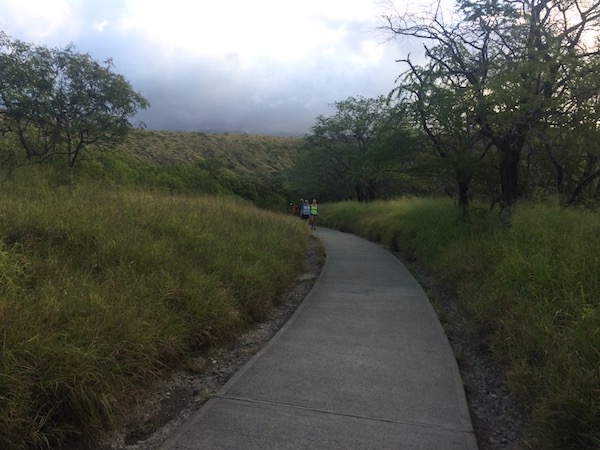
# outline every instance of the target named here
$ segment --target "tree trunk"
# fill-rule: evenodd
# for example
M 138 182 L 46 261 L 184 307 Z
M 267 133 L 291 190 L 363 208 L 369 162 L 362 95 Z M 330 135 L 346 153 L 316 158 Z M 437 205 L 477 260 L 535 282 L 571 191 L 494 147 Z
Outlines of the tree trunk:
M 554 154 L 553 150 L 552 145 L 549 140 L 542 136 L 542 138 L 546 152 L 554 168 L 555 172 L 555 185 L 559 194 L 562 196 L 565 192 L 565 171 L 564 167 Z
M 459 192 L 458 204 L 465 210 L 469 207 L 470 199 L 469 191 L 472 178 L 470 174 L 465 173 L 464 171 L 458 170 L 457 173 L 457 181 Z
M 567 206 L 574 204 L 585 188 L 589 185 L 595 180 L 600 177 L 600 170 L 598 170 L 591 174 L 582 181 L 580 183 L 574 191 L 569 198 L 566 203 Z
M 362 183 L 363 182 L 358 181 L 357 183 L 356 181 L 355 187 L 356 197 L 358 202 L 362 202 L 366 201 L 364 190 Z
M 499 142 L 497 146 L 503 156 L 499 166 L 501 187 L 501 208 L 509 208 L 514 205 L 519 196 L 519 171 L 520 157 L 525 143 L 526 135 L 524 131 L 511 133 Z

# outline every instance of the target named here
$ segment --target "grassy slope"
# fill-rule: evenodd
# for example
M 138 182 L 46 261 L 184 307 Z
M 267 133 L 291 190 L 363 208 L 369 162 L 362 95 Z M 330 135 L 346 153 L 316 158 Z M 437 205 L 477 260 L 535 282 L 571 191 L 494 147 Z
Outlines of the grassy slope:
M 261 318 L 299 271 L 309 230 L 292 217 L 256 209 L 245 202 L 224 198 L 194 195 L 183 196 L 129 189 L 109 190 L 92 185 L 62 190 L 45 188 L 38 178 L 29 178 L 36 186 L 6 188 L 0 198 L 0 339 L 0 449 L 56 448 L 74 433 L 91 435 L 117 417 L 147 381 L 160 376 L 164 369 L 182 362 L 198 349 L 234 338 L 251 322 Z
M 127 140 L 120 148 L 142 161 L 159 164 L 170 163 L 189 163 L 207 158 L 214 158 L 224 163 L 225 167 L 239 174 L 258 173 L 267 175 L 291 167 L 294 158 L 304 143 L 303 138 L 256 135 L 228 134 L 213 134 L 190 132 L 173 132 L 163 131 L 133 130 Z
M 198 195 L 179 196 L 126 188 L 107 189 L 94 185 L 63 189 L 45 180 L 47 176 L 60 177 L 61 172 L 33 168 L 20 169 L 4 181 L 0 205 L 0 434 L 0 448 L 58 447 L 71 433 L 91 434 L 114 419 L 135 392 L 164 368 L 186 359 L 193 350 L 236 337 L 252 320 L 258 320 L 299 270 L 308 231 L 294 219 L 254 208 L 244 201 Z M 268 175 L 289 167 L 304 141 L 299 138 L 245 135 L 187 133 L 134 130 L 119 150 L 151 165 L 178 164 L 185 165 L 211 157 L 234 173 Z M 13 143 L 7 136 L 1 142 L 8 150 Z
M 476 338 L 486 343 L 506 370 L 512 388 L 530 407 L 530 441 L 532 448 L 555 449 L 600 449 L 600 253 L 600 220 L 598 213 L 536 204 L 524 204 L 517 209 L 509 229 L 499 227 L 497 215 L 483 209 L 473 209 L 467 218 L 448 200 L 407 199 L 361 205 L 350 202 L 320 206 L 321 224 L 353 232 L 383 243 L 421 261 L 439 281 L 456 292 L 457 299 L 467 315 Z

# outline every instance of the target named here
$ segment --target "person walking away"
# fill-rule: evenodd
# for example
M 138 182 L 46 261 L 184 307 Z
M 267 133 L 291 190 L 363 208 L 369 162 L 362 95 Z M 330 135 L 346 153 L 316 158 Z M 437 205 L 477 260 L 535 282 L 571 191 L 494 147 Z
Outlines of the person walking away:
M 309 209 L 310 215 L 311 230 L 316 230 L 316 225 L 318 213 L 318 205 L 316 199 L 313 199 L 312 203 L 310 206 L 310 211 Z
M 304 220 L 308 220 L 310 215 L 310 206 L 308 202 L 308 199 L 306 199 L 303 204 L 301 212 L 301 218 Z

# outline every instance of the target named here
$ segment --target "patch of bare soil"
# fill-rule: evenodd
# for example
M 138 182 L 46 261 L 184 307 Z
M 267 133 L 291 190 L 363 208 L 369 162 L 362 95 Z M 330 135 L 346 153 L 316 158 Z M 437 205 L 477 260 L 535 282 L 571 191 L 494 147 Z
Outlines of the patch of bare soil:
M 233 347 L 217 350 L 209 355 L 199 356 L 189 361 L 186 366 L 175 372 L 166 380 L 157 385 L 145 398 L 139 400 L 130 418 L 115 432 L 101 440 L 101 444 L 95 447 L 104 450 L 143 450 L 156 449 L 211 397 L 216 394 L 232 375 L 269 341 L 291 316 L 311 289 L 319 274 L 323 260 L 319 244 L 314 237 L 310 242 L 306 256 L 305 271 L 273 310 L 269 318 L 245 334 Z M 523 413 L 518 403 L 510 393 L 501 369 L 494 362 L 486 350 L 471 339 L 464 319 L 450 295 L 434 283 L 429 275 L 415 262 L 404 262 L 427 293 L 439 315 L 458 360 L 476 436 L 480 450 L 522 450 L 528 448 L 523 441 Z

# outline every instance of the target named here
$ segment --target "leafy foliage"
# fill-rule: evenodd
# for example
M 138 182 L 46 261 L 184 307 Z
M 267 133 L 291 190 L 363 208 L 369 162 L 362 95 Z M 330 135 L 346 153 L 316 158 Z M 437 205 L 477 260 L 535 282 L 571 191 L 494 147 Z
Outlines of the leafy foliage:
M 371 98 L 351 97 L 346 100 L 334 103 L 335 112 L 331 117 L 319 116 L 306 139 L 305 149 L 299 156 L 292 170 L 288 173 L 297 195 L 301 197 L 308 190 L 321 200 L 357 199 L 361 202 L 395 195 L 407 187 L 410 178 L 409 169 L 415 166 L 416 138 L 414 131 L 405 125 L 404 112 L 400 106 L 389 102 L 386 97 Z M 415 189 L 417 183 L 413 183 L 411 188 Z
M 71 167 L 86 157 L 86 150 L 110 149 L 122 141 L 131 127 L 129 120 L 139 110 L 149 106 L 147 101 L 139 94 L 134 92 L 129 84 L 123 77 L 112 72 L 112 62 L 99 63 L 86 54 L 77 53 L 72 45 L 62 49 L 50 49 L 10 39 L 6 34 L 0 33 L 0 128 L 4 134 L 9 132 L 17 135 L 28 161 L 35 162 L 59 159 Z
M 432 140 L 437 153 L 449 145 L 455 148 L 454 154 L 470 153 L 478 158 L 486 156 L 489 148 L 496 153 L 501 204 L 508 208 L 530 189 L 519 178 L 524 153 L 549 158 L 558 187 L 564 191 L 567 187 L 565 180 L 571 177 L 577 181 L 571 194 L 577 196 L 581 186 L 587 185 L 600 177 L 600 164 L 585 164 L 597 159 L 595 150 L 583 157 L 582 164 L 569 165 L 570 156 L 562 157 L 558 137 L 579 132 L 582 127 L 591 130 L 596 142 L 598 134 L 598 101 L 600 94 L 600 50 L 592 35 L 600 24 L 600 4 L 596 2 L 567 2 L 547 0 L 504 2 L 482 0 L 459 2 L 456 10 L 450 14 L 439 8 L 421 15 L 389 14 L 384 28 L 393 36 L 414 37 L 424 41 L 426 63 L 421 66 L 414 65 L 408 56 L 405 60 L 409 67 L 403 78 L 403 92 L 407 92 L 416 109 L 419 122 Z M 453 165 L 453 158 L 446 161 Z

